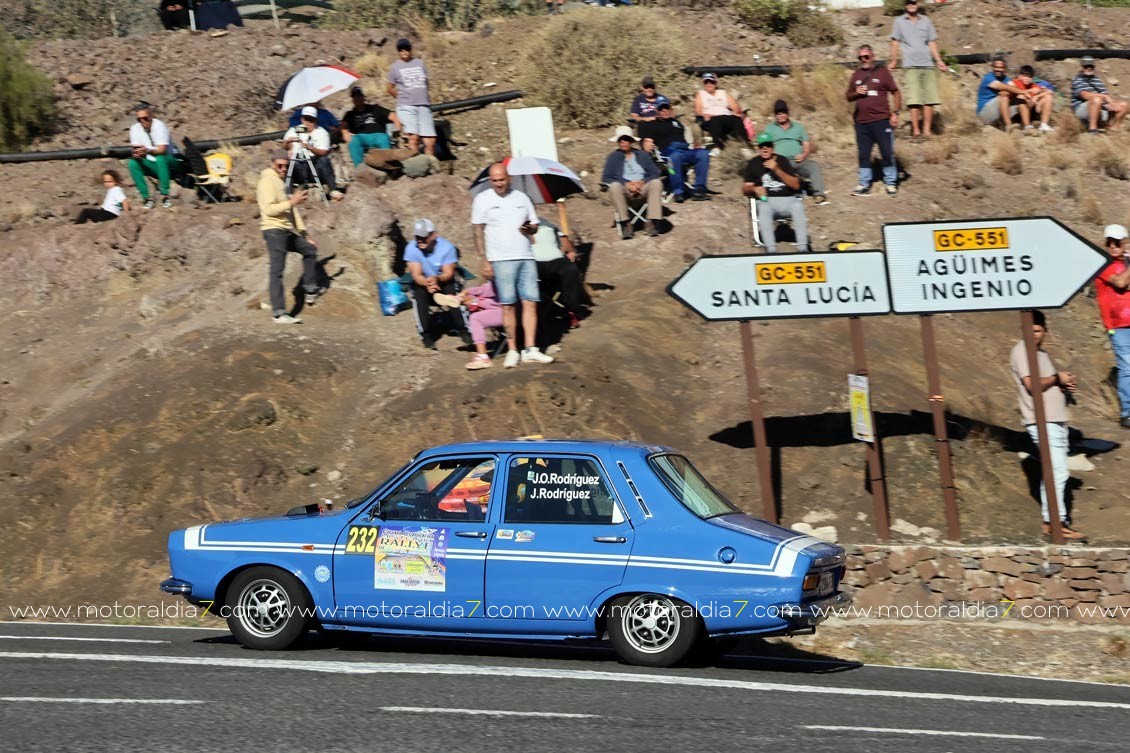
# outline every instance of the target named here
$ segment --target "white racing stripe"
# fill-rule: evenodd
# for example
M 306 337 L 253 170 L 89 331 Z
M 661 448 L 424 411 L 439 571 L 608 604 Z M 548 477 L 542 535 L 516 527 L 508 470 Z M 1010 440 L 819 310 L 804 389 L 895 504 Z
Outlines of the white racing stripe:
M 129 705 L 192 705 L 206 703 L 199 700 L 171 699 L 130 699 L 108 698 L 64 698 L 42 697 L 0 697 L 0 703 L 15 703 L 19 702 L 42 703 L 59 703 L 82 704 L 112 705 L 116 704 Z
M 388 706 L 378 708 L 383 711 L 405 713 L 426 713 L 502 717 L 533 717 L 579 719 L 598 718 L 597 715 L 576 713 L 550 712 L 528 712 L 503 710 L 463 709 Z
M 948 730 L 934 730 L 851 726 L 813 725 L 805 725 L 803 729 L 827 731 L 852 731 L 882 733 L 902 735 L 941 736 L 987 738 L 1011 740 L 1045 740 L 1046 737 L 1026 735 L 989 733 Z
M 394 674 L 465 676 L 614 682 L 766 692 L 882 698 L 916 701 L 937 701 L 1070 708 L 1091 708 L 1130 710 L 1130 703 L 1060 699 L 986 696 L 775 683 L 674 675 L 501 666 L 390 662 L 386 663 L 236 658 L 230 657 L 18 652 L 0 651 L 0 659 L 40 659 L 176 665 L 248 669 L 272 669 L 340 674 L 369 675 Z
M 80 642 L 102 642 L 125 643 L 156 644 L 164 644 L 171 643 L 171 641 L 150 639 L 136 639 L 114 638 L 57 636 L 42 636 L 0 635 L 0 639 L 23 640 L 77 641 Z

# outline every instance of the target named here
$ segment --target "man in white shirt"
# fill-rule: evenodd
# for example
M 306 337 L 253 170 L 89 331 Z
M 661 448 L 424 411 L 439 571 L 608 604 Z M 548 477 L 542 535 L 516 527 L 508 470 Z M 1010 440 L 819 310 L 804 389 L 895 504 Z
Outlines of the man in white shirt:
M 162 206 L 169 209 L 172 205 L 169 195 L 170 176 L 173 166 L 173 160 L 176 150 L 170 139 L 169 129 L 163 122 L 155 118 L 148 107 L 141 107 L 136 112 L 137 121 L 130 129 L 131 158 L 128 162 L 128 168 L 146 209 L 154 208 L 155 203 L 150 194 L 148 176 L 158 179 L 158 189 L 162 197 Z
M 304 184 L 314 181 L 308 167 L 312 163 L 319 180 L 332 199 L 337 200 L 343 198 L 343 194 L 336 189 L 335 176 L 330 156 L 331 140 L 327 130 L 317 125 L 318 112 L 314 106 L 304 106 L 301 111 L 299 126 L 289 128 L 283 138 L 293 164 L 291 179 L 291 184 Z
M 482 270 L 485 277 L 494 281 L 498 302 L 503 310 L 503 321 L 509 348 L 504 361 L 504 368 L 513 368 L 520 363 L 550 363 L 555 359 L 542 353 L 535 345 L 539 292 L 537 267 L 530 240 L 537 234 L 539 221 L 532 202 L 526 194 L 511 188 L 511 182 L 504 163 L 495 163 L 489 169 L 490 189 L 481 192 L 473 198 L 471 219 L 476 248 L 483 262 Z M 519 354 L 516 341 L 517 304 L 521 299 L 522 319 L 525 347 Z

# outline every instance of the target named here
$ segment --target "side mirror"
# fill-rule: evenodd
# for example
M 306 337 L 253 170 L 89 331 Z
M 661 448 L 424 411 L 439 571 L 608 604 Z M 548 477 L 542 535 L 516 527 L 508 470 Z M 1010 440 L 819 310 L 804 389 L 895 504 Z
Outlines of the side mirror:
M 384 517 L 381 513 L 381 506 L 384 501 L 377 501 L 370 509 L 366 517 L 369 522 L 379 519 L 384 521 Z

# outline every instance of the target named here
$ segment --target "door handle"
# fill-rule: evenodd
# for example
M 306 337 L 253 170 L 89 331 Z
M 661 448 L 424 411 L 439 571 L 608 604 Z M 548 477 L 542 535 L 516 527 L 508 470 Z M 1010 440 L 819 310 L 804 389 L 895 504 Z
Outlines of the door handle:
M 468 538 L 485 539 L 488 534 L 484 531 L 458 531 L 454 534 L 460 537 Z
M 626 543 L 627 539 L 621 536 L 595 536 L 592 541 L 599 543 L 613 543 L 617 544 Z

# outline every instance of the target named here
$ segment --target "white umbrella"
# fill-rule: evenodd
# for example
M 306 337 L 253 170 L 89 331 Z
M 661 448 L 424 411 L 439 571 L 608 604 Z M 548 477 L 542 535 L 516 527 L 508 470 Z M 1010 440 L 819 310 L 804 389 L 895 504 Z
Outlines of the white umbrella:
M 512 179 L 512 186 L 528 195 L 534 203 L 552 203 L 574 193 L 584 193 L 584 188 L 579 178 L 567 167 L 553 160 L 528 156 L 522 157 L 506 157 L 502 161 Z M 474 195 L 489 188 L 488 165 L 472 182 L 469 189 Z
M 302 69 L 285 84 L 281 96 L 281 109 L 288 110 L 296 107 L 315 103 L 332 94 L 347 89 L 360 79 L 359 74 L 336 65 L 321 65 Z

